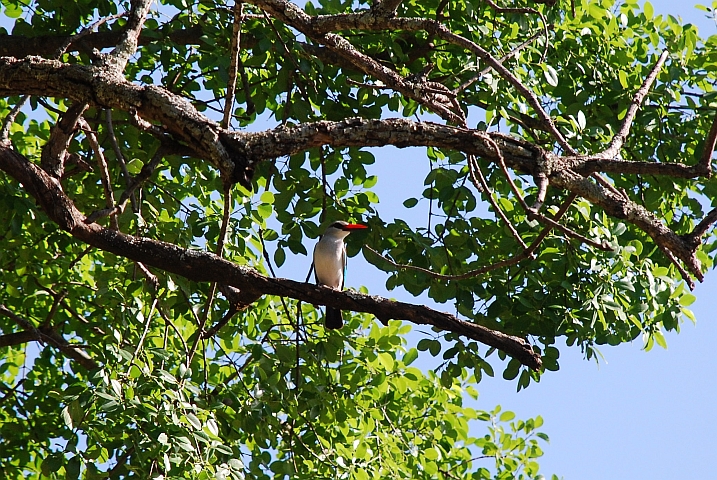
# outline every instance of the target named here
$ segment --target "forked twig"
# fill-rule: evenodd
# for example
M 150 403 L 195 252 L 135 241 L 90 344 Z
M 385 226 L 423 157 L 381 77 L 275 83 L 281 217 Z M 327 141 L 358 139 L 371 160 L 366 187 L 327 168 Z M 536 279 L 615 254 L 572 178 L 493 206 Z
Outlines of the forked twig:
M 513 236 L 524 249 L 527 249 L 527 246 L 522 239 L 520 235 L 497 203 L 493 197 L 493 193 L 488 184 L 482 172 L 475 156 L 476 155 L 467 155 L 470 175 L 472 181 L 476 187 L 478 189 L 483 191 L 496 212 L 507 226 Z

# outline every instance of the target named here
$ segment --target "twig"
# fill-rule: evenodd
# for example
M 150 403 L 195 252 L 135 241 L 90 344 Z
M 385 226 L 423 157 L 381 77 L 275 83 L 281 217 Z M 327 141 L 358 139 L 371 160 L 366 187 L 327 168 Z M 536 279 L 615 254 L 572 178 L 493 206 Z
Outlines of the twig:
M 660 249 L 667 257 L 670 261 L 677 269 L 680 274 L 691 290 L 694 290 L 695 286 L 695 282 L 694 281 L 680 263 L 673 253 L 663 245 L 657 244 Z
M 190 365 L 197 348 L 199 341 L 204 339 L 204 328 L 212 307 L 217 287 L 217 281 L 211 283 L 209 291 L 202 315 L 198 320 L 198 330 L 186 361 L 187 368 Z M 215 251 L 215 253 L 220 259 L 223 255 L 223 251 L 231 211 L 232 197 L 230 184 L 225 184 L 224 193 L 224 198 L 222 222 L 220 232 Z
M 243 8 L 243 4 L 241 0 L 235 0 L 233 11 L 233 27 L 230 51 L 230 58 L 229 77 L 227 85 L 227 91 L 225 101 L 223 118 L 221 124 L 221 128 L 229 128 L 231 124 L 232 111 L 235 98 L 235 92 L 237 79 L 239 56 L 241 40 L 241 29 Z
M 567 211 L 569 207 L 576 197 L 576 194 L 571 194 L 565 201 L 552 220 L 552 224 L 546 226 L 534 241 L 519 254 L 512 257 L 481 268 L 457 275 L 443 275 L 424 268 L 411 265 L 399 264 L 387 257 L 383 255 L 368 245 L 364 245 L 364 247 L 397 269 L 414 270 L 428 275 L 439 280 L 452 281 L 457 281 L 475 277 L 497 269 L 512 266 L 528 258 L 532 258 L 535 252 L 541 243 L 547 236 L 553 228 L 553 224 L 557 223 Z
M 171 320 L 167 314 L 163 311 L 161 307 L 158 307 L 157 310 L 161 317 L 166 323 L 168 325 L 174 330 L 177 336 L 180 340 L 183 346 L 186 356 L 188 356 L 189 352 L 188 346 L 181 333 L 174 323 Z
M 467 155 L 471 179 L 478 189 L 484 191 L 495 212 L 497 213 L 509 229 L 514 237 L 523 248 L 527 250 L 527 246 L 522 239 L 520 235 L 502 210 L 498 205 L 493 197 L 493 193 L 488 184 L 482 172 L 475 156 L 476 155 Z M 500 156 L 500 150 L 496 151 Z
M 515 184 L 508 170 L 502 154 L 498 158 L 498 162 L 502 171 L 515 195 L 519 203 L 526 213 L 529 219 L 534 219 L 560 230 L 567 235 L 593 247 L 605 251 L 612 251 L 612 248 L 604 242 L 596 242 L 551 219 L 536 211 L 527 204 L 524 198 Z M 491 143 L 494 140 L 490 139 Z
M 302 71 L 295 57 L 291 53 L 276 27 L 269 16 L 266 11 L 262 10 L 262 14 L 264 15 L 266 21 L 272 30 L 277 39 L 281 45 L 285 55 L 293 65 L 295 70 L 295 71 L 301 73 Z M 303 96 L 305 101 L 310 105 L 311 104 L 309 96 L 305 90 L 304 86 L 299 80 L 296 84 L 299 90 Z
M 717 143 L 717 113 L 716 113 L 710 130 L 705 142 L 704 149 L 698 165 L 701 169 L 706 177 L 710 178 L 712 174 L 712 169 L 711 165 L 713 152 Z
M 325 220 L 327 201 L 328 194 L 327 191 L 327 181 L 325 161 L 325 156 L 324 147 L 319 147 L 319 153 L 321 169 L 322 195 L 322 210 L 320 216 L 320 222 L 323 222 Z
M 536 39 L 540 36 L 539 32 L 532 35 L 532 36 L 505 55 L 501 57 L 498 61 L 502 64 L 506 61 L 515 56 L 526 47 L 532 43 Z M 455 95 L 468 88 L 491 70 L 491 67 L 486 67 L 468 80 L 453 90 L 453 94 Z
M 64 289 L 57 293 L 53 293 L 54 300 L 52 306 L 48 314 L 43 322 L 40 327 L 41 328 L 49 326 L 57 311 L 62 301 L 64 300 L 68 293 L 68 291 Z
M 139 268 L 143 275 L 149 282 L 152 288 L 155 293 L 159 288 L 159 281 L 156 275 L 153 274 L 144 264 L 140 262 L 136 262 L 137 267 Z
M 577 155 L 576 151 L 567 141 L 543 107 L 537 95 L 532 91 L 496 58 L 481 46 L 470 40 L 454 33 L 439 21 L 423 18 L 386 18 L 368 14 L 345 15 L 345 14 L 311 17 L 297 7 L 282 0 L 250 0 L 250 2 L 270 11 L 284 22 L 295 27 L 314 40 L 324 44 L 330 49 L 350 62 L 357 68 L 367 74 L 374 76 L 401 93 L 432 109 L 444 118 L 460 122 L 453 113 L 434 99 L 421 97 L 420 92 L 413 91 L 415 86 L 393 72 L 380 65 L 372 59 L 358 52 L 342 37 L 327 32 L 336 30 L 347 29 L 425 31 L 445 41 L 466 49 L 481 58 L 506 80 L 517 89 L 533 108 L 546 129 L 566 152 L 571 155 Z
M 542 12 L 530 7 L 507 8 L 498 6 L 491 0 L 484 0 L 490 7 L 500 13 L 529 13 L 537 15 L 540 17 L 543 27 L 545 38 L 545 44 L 543 53 L 541 57 L 541 63 L 545 60 L 549 46 L 549 41 L 548 24 L 546 19 Z
M 30 97 L 30 95 L 24 95 L 12 109 L 8 114 L 3 121 L 2 128 L 0 131 L 0 144 L 5 143 L 9 143 L 9 134 L 11 126 L 24 105 Z
M 148 332 L 150 327 L 153 314 L 158 302 L 158 298 L 155 293 L 148 315 L 145 319 L 145 325 L 129 363 L 127 371 L 127 375 L 129 375 L 131 368 L 134 364 L 134 361 L 139 353 L 141 349 L 146 336 Z
M 78 123 L 85 133 L 97 160 L 100 170 L 100 176 L 105 192 L 105 196 L 107 208 L 114 211 L 115 203 L 114 194 L 109 174 L 107 163 L 94 132 L 91 129 L 88 123 L 81 117 L 78 122 Z M 110 218 L 112 229 L 118 231 L 119 227 L 117 216 L 116 214 L 110 216 Z
M 101 18 L 76 34 L 66 38 L 63 44 L 59 46 L 51 58 L 60 59 L 70 45 L 84 37 L 106 22 L 112 20 L 128 15 L 126 11 L 122 13 L 116 14 Z
M 130 183 L 128 187 L 122 194 L 118 203 L 112 207 L 101 210 L 95 211 L 86 218 L 85 223 L 90 224 L 95 222 L 99 219 L 107 216 L 116 215 L 123 213 L 127 202 L 138 188 L 150 177 L 165 154 L 164 146 L 160 146 L 148 164 L 145 164 L 140 172 Z
M 118 143 L 113 125 L 112 116 L 112 109 L 105 109 L 105 114 L 110 140 L 116 157 L 119 164 L 128 189 L 132 186 L 133 180 L 127 168 L 125 160 Z M 138 212 L 138 205 L 133 189 L 129 196 L 134 212 Z
M 4 335 L 0 336 L 0 347 L 24 343 L 31 341 L 44 341 L 56 347 L 61 353 L 70 358 L 89 370 L 95 369 L 99 366 L 87 353 L 80 349 L 80 345 L 72 345 L 52 328 L 48 326 L 36 327 L 30 322 L 12 312 L 4 305 L 0 303 L 0 314 L 4 315 L 17 323 L 24 331 Z
M 601 155 L 605 158 L 613 158 L 618 154 L 629 133 L 633 121 L 637 113 L 644 98 L 647 94 L 652 84 L 655 80 L 669 53 L 667 50 L 663 50 L 658 60 L 638 91 L 635 93 L 619 131 L 613 137 L 607 149 L 603 151 Z
M 476 277 L 494 270 L 514 265 L 531 256 L 527 252 L 527 246 L 525 251 L 519 254 L 504 260 L 473 270 L 466 272 L 462 274 L 450 275 L 441 274 L 418 266 L 397 263 L 367 245 L 362 246 L 391 265 L 395 268 L 401 270 L 411 270 L 423 273 L 435 279 L 447 281 L 458 281 Z
M 258 232 L 260 240 L 262 247 L 262 253 L 264 258 L 266 262 L 272 277 L 276 277 L 274 269 L 266 247 L 263 235 L 263 230 L 260 228 Z M 290 314 L 283 295 L 280 299 L 286 316 L 289 321 L 293 323 L 293 320 Z

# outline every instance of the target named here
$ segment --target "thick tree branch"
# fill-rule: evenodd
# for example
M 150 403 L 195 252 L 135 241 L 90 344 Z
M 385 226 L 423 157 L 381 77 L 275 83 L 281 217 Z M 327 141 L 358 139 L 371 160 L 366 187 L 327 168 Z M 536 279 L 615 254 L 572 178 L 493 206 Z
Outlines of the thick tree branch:
M 626 221 L 636 226 L 652 237 L 656 244 L 669 250 L 681 261 L 686 265 L 691 274 L 695 276 L 699 281 L 703 281 L 704 276 L 701 270 L 701 263 L 695 255 L 695 248 L 666 226 L 660 219 L 640 205 L 627 199 L 623 196 L 601 187 L 569 170 L 555 172 L 551 177 L 551 183 L 555 186 L 569 190 L 598 205 L 609 215 Z
M 425 122 L 419 123 L 401 119 L 375 120 L 350 119 L 340 122 L 320 122 L 256 133 L 233 133 L 231 138 L 241 142 L 250 154 L 252 161 L 284 155 L 290 155 L 306 149 L 328 144 L 334 147 L 353 146 L 430 146 L 457 150 L 469 154 L 473 154 L 498 162 L 500 158 L 490 143 L 494 142 L 498 146 L 505 162 L 512 169 L 532 174 L 538 171 L 538 162 L 545 163 L 539 167 L 546 173 L 550 185 L 568 190 L 589 200 L 612 216 L 632 223 L 652 237 L 655 242 L 673 252 L 701 282 L 703 278 L 700 261 L 695 257 L 695 249 L 669 228 L 651 212 L 615 191 L 605 189 L 570 169 L 564 158 L 543 150 L 527 142 L 497 133 L 487 133 Z M 584 238 L 560 225 L 551 225 L 600 248 L 607 247 Z M 541 217 L 546 223 L 550 223 L 549 219 Z
M 207 160 L 220 170 L 225 181 L 233 183 L 238 182 L 251 189 L 251 170 L 246 168 L 245 163 L 236 152 L 228 150 L 222 139 L 224 132 L 217 124 L 200 113 L 186 100 L 160 87 L 152 85 L 140 86 L 128 82 L 111 70 L 105 68 L 73 65 L 37 57 L 29 57 L 21 60 L 0 56 L 0 96 L 9 96 L 18 93 L 67 98 L 80 102 L 88 102 L 103 108 L 115 108 L 131 113 L 135 112 L 145 119 L 163 126 L 166 131 L 193 151 L 195 156 Z
M 0 168 L 24 185 L 28 193 L 32 195 L 51 219 L 77 239 L 95 247 L 153 267 L 177 274 L 194 281 L 220 282 L 259 295 L 268 294 L 288 297 L 315 304 L 359 312 L 371 313 L 384 322 L 390 319 L 406 320 L 413 323 L 429 325 L 465 336 L 501 350 L 512 356 L 525 365 L 537 370 L 541 367 L 541 359 L 524 339 L 501 333 L 476 324 L 461 320 L 450 314 L 436 311 L 422 305 L 414 305 L 350 291 L 337 291 L 328 287 L 299 282 L 287 279 L 265 277 L 252 268 L 237 265 L 209 252 L 185 249 L 176 245 L 150 239 L 130 236 L 95 224 L 86 224 L 84 216 L 64 193 L 55 179 L 8 147 L 0 146 Z
M 344 38 L 336 34 L 323 32 L 316 28 L 314 24 L 315 17 L 310 16 L 297 6 L 285 0 L 251 0 L 247 2 L 259 7 L 281 21 L 295 28 L 312 40 L 325 46 L 338 55 L 348 61 L 358 70 L 381 81 L 391 88 L 416 101 L 430 109 L 442 118 L 459 124 L 463 123 L 463 113 L 453 111 L 452 106 L 445 96 L 426 90 L 421 82 L 414 82 L 403 77 L 396 72 L 357 50 L 353 45 Z M 372 15 L 373 18 L 385 18 Z
M 120 41 L 125 32 L 120 30 L 91 33 L 80 36 L 44 35 L 33 37 L 18 35 L 0 36 L 0 56 L 7 56 L 19 58 L 37 55 L 45 57 L 54 57 L 59 50 L 91 52 L 95 49 L 100 50 L 116 46 Z M 205 34 L 201 25 L 194 25 L 184 29 L 171 31 L 171 27 L 162 28 L 147 35 L 140 35 L 138 45 L 145 45 L 156 42 L 158 38 L 166 38 L 177 44 L 184 45 L 194 45 L 202 43 L 201 37 Z M 247 43 L 242 43 L 242 47 L 252 47 L 256 42 L 256 38 L 249 38 Z
M 454 33 L 441 23 L 434 20 L 422 18 L 387 18 L 370 13 L 356 14 L 344 14 L 310 17 L 297 7 L 284 0 L 255 0 L 251 2 L 263 7 L 267 5 L 281 5 L 293 15 L 297 12 L 301 12 L 304 29 L 327 35 L 329 31 L 348 30 L 424 31 L 447 42 L 463 48 L 482 59 L 517 90 L 528 102 L 532 106 L 546 130 L 551 133 L 560 146 L 569 154 L 573 155 L 578 154 L 567 141 L 557 128 L 552 119 L 544 109 L 537 95 L 522 82 L 499 60 L 481 46 L 470 40 Z M 293 23 L 282 18 L 282 20 L 296 27 Z M 407 94 L 402 90 L 396 89 L 402 93 Z M 313 39 L 325 44 L 318 39 Z
M 98 105 L 137 113 L 161 125 L 176 138 L 180 140 L 200 158 L 208 160 L 233 181 L 240 181 L 247 187 L 255 163 L 327 144 L 334 147 L 353 146 L 429 146 L 452 149 L 494 161 L 498 160 L 492 141 L 498 146 L 506 164 L 512 169 L 533 175 L 542 172 L 547 175 L 550 185 L 568 190 L 590 200 L 611 215 L 630 222 L 650 235 L 657 244 L 670 250 L 698 279 L 702 279 L 701 266 L 694 254 L 694 248 L 664 225 L 655 215 L 616 192 L 606 190 L 573 170 L 571 166 L 585 164 L 584 157 L 561 157 L 525 141 L 496 133 L 488 133 L 426 122 L 418 123 L 406 120 L 374 120 L 350 119 L 339 122 L 318 122 L 254 133 L 225 131 L 195 110 L 189 103 L 159 87 L 134 85 L 112 75 L 104 77 L 102 69 L 60 63 L 35 57 L 22 60 L 0 58 L 0 96 L 26 93 L 64 97 L 79 101 L 87 99 Z M 651 169 L 669 171 L 685 168 L 668 163 Z

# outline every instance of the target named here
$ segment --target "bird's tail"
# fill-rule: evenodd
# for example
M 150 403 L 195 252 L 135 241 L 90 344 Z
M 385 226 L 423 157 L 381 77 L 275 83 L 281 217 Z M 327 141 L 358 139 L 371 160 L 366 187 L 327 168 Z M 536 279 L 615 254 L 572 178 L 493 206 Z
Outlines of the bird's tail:
M 342 310 L 328 307 L 326 308 L 325 325 L 325 329 L 333 330 L 342 328 L 343 324 Z

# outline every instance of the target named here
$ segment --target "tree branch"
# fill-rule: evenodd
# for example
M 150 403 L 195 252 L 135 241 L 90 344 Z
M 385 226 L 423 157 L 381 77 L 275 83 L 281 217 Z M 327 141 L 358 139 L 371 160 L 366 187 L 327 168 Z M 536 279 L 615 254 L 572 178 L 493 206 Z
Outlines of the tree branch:
M 20 60 L 8 57 L 0 57 L 0 96 L 9 96 L 17 93 L 68 98 L 79 102 L 86 101 L 104 108 L 115 108 L 131 113 L 135 112 L 145 119 L 164 126 L 165 130 L 186 145 L 196 157 L 207 160 L 221 171 L 223 179 L 232 183 L 238 182 L 250 190 L 252 173 L 237 152 L 228 149 L 223 140 L 224 131 L 217 124 L 200 113 L 186 100 L 160 87 L 152 85 L 141 86 L 132 84 L 105 68 L 70 64 L 33 57 Z
M 286 0 L 251 0 L 247 2 L 262 9 L 284 23 L 293 27 L 314 41 L 327 47 L 333 52 L 349 62 L 358 70 L 383 82 L 391 88 L 429 108 L 443 119 L 461 124 L 463 122 L 462 113 L 452 111 L 450 102 L 446 102 L 443 96 L 425 90 L 420 82 L 413 82 L 403 77 L 396 72 L 357 50 L 351 43 L 341 36 L 331 33 L 321 32 L 314 24 L 315 17 L 310 16 L 297 6 Z M 383 18 L 372 15 L 371 18 Z
M 124 30 L 120 37 L 120 40 L 109 56 L 110 62 L 117 72 L 123 71 L 130 57 L 136 52 L 138 45 L 138 38 L 151 4 L 153 0 L 131 0 L 131 7 L 128 20 Z
M 33 196 L 51 219 L 77 239 L 98 248 L 150 266 L 183 276 L 190 280 L 197 281 L 221 282 L 258 295 L 266 294 L 284 296 L 311 303 L 359 312 L 371 313 L 381 320 L 398 319 L 431 326 L 459 334 L 497 348 L 512 356 L 525 365 L 537 370 L 542 366 L 540 357 L 525 340 L 461 320 L 450 314 L 436 311 L 422 305 L 414 305 L 350 291 L 337 291 L 328 287 L 299 282 L 287 279 L 265 277 L 252 268 L 234 264 L 208 252 L 184 249 L 176 245 L 141 237 L 135 237 L 93 224 L 85 224 L 83 216 L 53 178 L 9 147 L 0 146 L 0 168 L 24 185 L 29 194 Z
M 69 358 L 76 361 L 84 367 L 90 370 L 97 368 L 99 366 L 87 353 L 68 342 L 51 327 L 47 325 L 36 327 L 30 322 L 12 312 L 4 305 L 0 303 L 0 314 L 9 318 L 19 325 L 24 331 L 7 334 L 0 336 L 0 347 L 8 346 L 26 343 L 30 341 L 41 341 L 46 342 L 54 346 L 63 354 Z
M 610 144 L 607 149 L 600 154 L 603 158 L 613 158 L 618 154 L 628 136 L 632 124 L 645 96 L 646 96 L 652 84 L 653 84 L 669 53 L 667 50 L 663 50 L 658 60 L 638 91 L 635 94 L 629 107 L 620 129 L 613 137 Z

